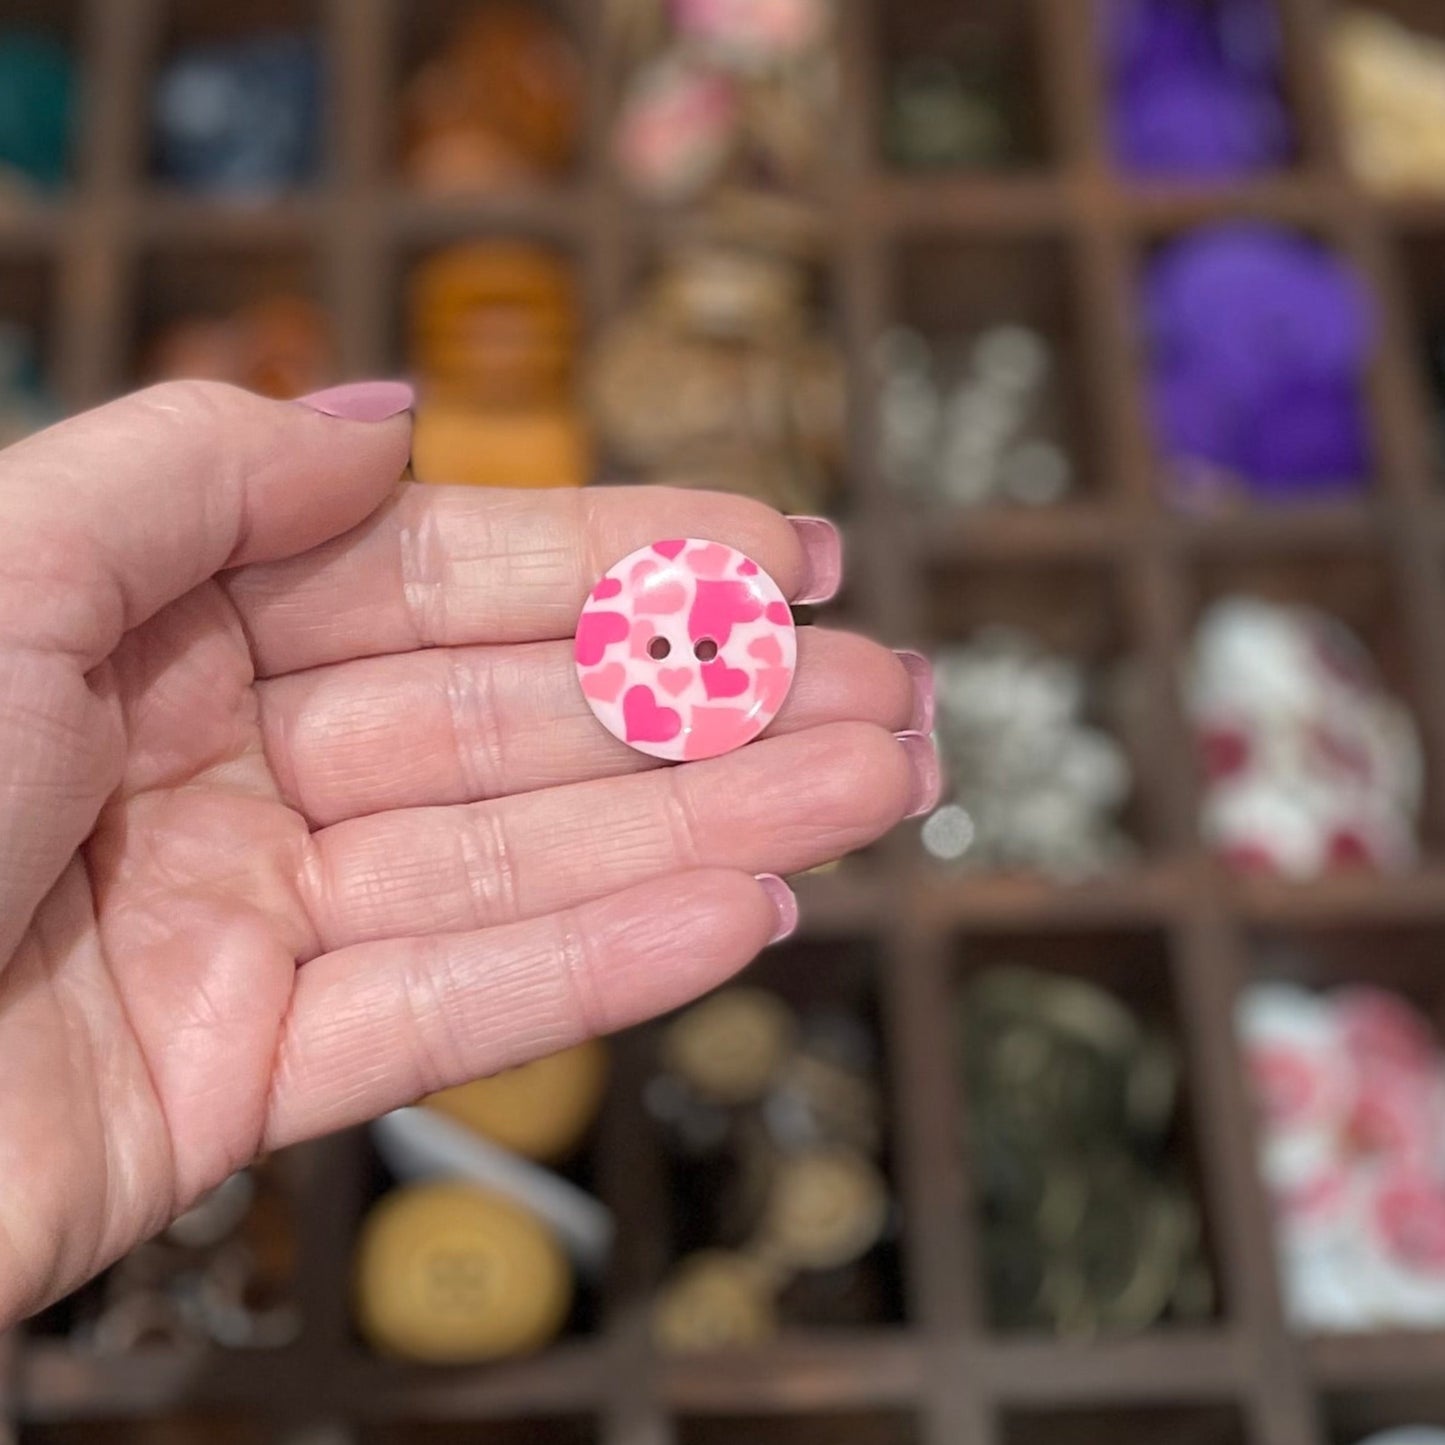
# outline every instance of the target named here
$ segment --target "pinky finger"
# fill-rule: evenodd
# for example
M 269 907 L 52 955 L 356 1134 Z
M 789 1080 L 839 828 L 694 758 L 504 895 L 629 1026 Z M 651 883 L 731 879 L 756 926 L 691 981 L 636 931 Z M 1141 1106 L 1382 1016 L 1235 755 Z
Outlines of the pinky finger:
M 300 967 L 277 1059 L 262 1146 L 270 1150 L 368 1119 L 438 1089 L 499 1071 L 668 1011 L 724 981 L 796 924 L 796 901 L 779 878 L 708 868 L 677 874 L 558 914 L 476 932 L 363 943 L 320 956 Z

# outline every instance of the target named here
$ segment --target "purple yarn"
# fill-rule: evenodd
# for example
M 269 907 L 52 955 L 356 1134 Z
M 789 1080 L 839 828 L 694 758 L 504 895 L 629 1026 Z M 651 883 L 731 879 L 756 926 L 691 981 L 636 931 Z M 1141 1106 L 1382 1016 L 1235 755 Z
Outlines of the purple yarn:
M 1103 11 L 1103 42 L 1112 83 L 1111 122 L 1117 161 L 1125 169 L 1138 174 L 1217 179 L 1277 167 L 1289 160 L 1293 141 L 1280 87 L 1282 39 L 1272 0 L 1109 0 Z
M 1283 164 L 1289 157 L 1291 144 L 1287 116 L 1275 94 L 1229 76 L 1162 71 L 1141 78 L 1119 93 L 1114 110 L 1114 147 L 1117 160 L 1125 169 L 1143 175 L 1185 175 L 1197 179 L 1222 179 Z
M 1158 0 L 1113 0 L 1103 8 L 1103 39 L 1113 77 L 1127 81 L 1141 78 L 1158 69 L 1174 72 L 1213 69 L 1218 58 L 1206 9 L 1196 4 L 1162 3 Z
M 1282 28 L 1273 0 L 1215 0 L 1216 30 L 1220 59 L 1227 70 L 1239 76 L 1251 78 L 1275 89 L 1279 87 L 1284 59 L 1284 40 Z
M 1261 496 L 1282 500 L 1361 491 L 1370 468 L 1369 424 L 1360 388 L 1344 383 L 1301 382 L 1285 388 L 1264 402 L 1243 430 L 1239 470 L 1251 479 L 1253 489 Z
M 1160 366 L 1153 375 L 1150 394 L 1151 413 L 1156 434 L 1165 440 L 1170 455 L 1210 462 L 1233 471 L 1241 471 L 1244 448 L 1241 438 L 1240 409 L 1216 383 L 1211 375 L 1191 369 L 1188 365 Z
M 1318 243 L 1267 225 L 1246 223 L 1213 227 L 1197 232 L 1163 252 L 1152 265 L 1145 284 L 1145 304 L 1151 342 L 1161 360 L 1185 357 L 1232 392 L 1245 394 L 1269 385 L 1281 374 L 1338 379 L 1357 374 L 1375 343 L 1375 320 L 1369 296 L 1352 271 Z
M 1285 501 L 1358 491 L 1370 471 L 1371 446 L 1362 379 L 1375 341 L 1375 321 L 1369 297 L 1351 270 L 1313 241 L 1261 225 L 1229 225 L 1194 233 L 1155 257 L 1142 287 L 1151 349 L 1150 411 L 1163 450 L 1179 463 L 1202 463 L 1237 476 L 1261 499 Z

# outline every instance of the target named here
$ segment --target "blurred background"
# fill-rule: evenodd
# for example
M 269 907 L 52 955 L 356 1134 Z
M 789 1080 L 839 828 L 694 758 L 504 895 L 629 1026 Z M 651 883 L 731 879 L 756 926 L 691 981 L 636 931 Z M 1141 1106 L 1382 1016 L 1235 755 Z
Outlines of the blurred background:
M 1445 1442 L 1445 4 L 1411 0 L 0 0 L 0 434 L 6 442 L 148 380 L 201 375 L 288 397 L 349 377 L 409 375 L 421 390 L 413 469 L 421 481 L 556 487 L 662 480 L 735 490 L 841 522 L 850 547 L 847 590 L 827 618 L 930 653 L 938 672 L 937 736 L 952 782 L 943 807 L 857 857 L 799 880 L 804 928 L 726 990 L 668 1020 L 438 1097 L 353 1132 L 262 1160 L 99 1280 L 0 1343 L 0 1436 L 10 1445 L 716 1445 L 1341 1445 Z

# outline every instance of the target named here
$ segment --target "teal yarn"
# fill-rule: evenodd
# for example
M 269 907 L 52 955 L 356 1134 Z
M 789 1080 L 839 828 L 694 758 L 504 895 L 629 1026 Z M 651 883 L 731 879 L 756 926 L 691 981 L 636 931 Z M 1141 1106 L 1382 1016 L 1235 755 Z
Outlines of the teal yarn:
M 71 123 L 75 89 L 74 70 L 67 48 L 52 36 L 28 30 L 12 29 L 0 32 L 0 167 L 15 170 L 42 190 L 53 190 L 65 182 L 69 166 Z

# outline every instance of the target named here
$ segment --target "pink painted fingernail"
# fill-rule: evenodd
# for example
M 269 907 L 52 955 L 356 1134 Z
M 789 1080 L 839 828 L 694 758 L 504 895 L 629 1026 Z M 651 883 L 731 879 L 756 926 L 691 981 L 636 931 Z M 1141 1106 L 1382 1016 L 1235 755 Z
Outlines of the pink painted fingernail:
M 796 896 L 781 877 L 771 874 L 756 875 L 756 880 L 767 896 L 777 917 L 777 924 L 769 940 L 769 944 L 781 941 L 795 932 L 799 921 L 799 908 Z
M 807 565 L 807 575 L 794 600 L 797 605 L 823 604 L 836 596 L 842 581 L 843 563 L 841 534 L 836 526 L 824 518 L 804 516 L 789 516 L 788 520 L 798 535 Z
M 935 712 L 935 690 L 932 665 L 926 656 L 913 650 L 899 649 L 895 653 L 910 678 L 913 691 L 913 704 L 908 730 L 926 735 L 933 731 Z
M 381 422 L 413 409 L 415 404 L 415 392 L 409 384 L 398 381 L 362 381 L 332 387 L 297 398 L 297 403 L 327 416 L 361 422 Z
M 938 804 L 942 788 L 942 774 L 938 755 L 931 739 L 923 733 L 910 730 L 895 735 L 905 752 L 911 773 L 911 783 L 906 818 L 915 818 L 931 812 Z

